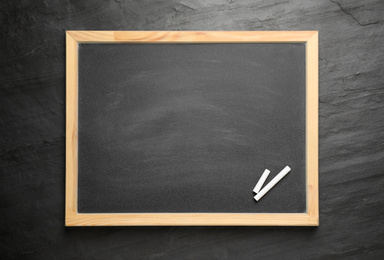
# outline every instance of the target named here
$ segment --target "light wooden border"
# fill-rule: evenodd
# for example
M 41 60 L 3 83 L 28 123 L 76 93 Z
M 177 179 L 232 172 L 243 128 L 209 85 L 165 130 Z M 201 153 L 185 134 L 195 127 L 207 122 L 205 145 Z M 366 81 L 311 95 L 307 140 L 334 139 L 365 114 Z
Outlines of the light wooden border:
M 66 31 L 66 193 L 65 226 L 170 226 L 183 225 L 212 226 L 223 225 L 236 226 L 319 226 L 318 166 L 318 31 L 267 31 L 261 32 L 239 31 L 224 32 L 214 31 Z M 173 213 L 149 213 L 93 214 L 78 213 L 77 209 L 78 139 L 78 43 L 197 43 L 297 43 L 306 43 L 306 141 L 307 213 L 301 213 Z

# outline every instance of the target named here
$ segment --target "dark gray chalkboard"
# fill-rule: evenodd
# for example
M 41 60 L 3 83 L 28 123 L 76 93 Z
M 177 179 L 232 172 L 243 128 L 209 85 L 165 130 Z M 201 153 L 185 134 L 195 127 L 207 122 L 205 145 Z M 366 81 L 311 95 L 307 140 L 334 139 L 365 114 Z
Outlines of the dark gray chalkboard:
M 305 104 L 305 45 L 297 43 L 287 44 L 220 44 L 79 44 L 78 157 L 78 213 L 184 212 L 295 213 L 306 211 Z M 288 164 L 293 170 L 261 200 L 256 203 L 252 190 L 265 168 L 272 170 L 267 182 Z

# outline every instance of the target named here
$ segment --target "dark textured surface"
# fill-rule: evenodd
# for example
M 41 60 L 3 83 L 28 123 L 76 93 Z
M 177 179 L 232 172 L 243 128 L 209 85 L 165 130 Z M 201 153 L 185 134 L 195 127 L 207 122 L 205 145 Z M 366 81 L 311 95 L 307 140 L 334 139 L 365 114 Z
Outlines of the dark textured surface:
M 0 166 L 0 208 L 1 213 L 0 248 L 2 259 L 381 259 L 384 253 L 384 175 L 384 101 L 384 2 L 380 0 L 358 1 L 337 0 L 327 1 L 166 1 L 1 1 L 0 6 L 0 127 Z M 178 30 L 320 30 L 320 224 L 319 228 L 281 227 L 131 227 L 101 228 L 64 228 L 65 122 L 65 29 Z
M 79 211 L 84 213 L 109 212 L 268 212 L 273 213 L 306 212 L 305 160 L 305 44 L 140 44 L 82 44 L 79 49 Z M 266 167 L 273 171 L 268 181 L 287 165 L 293 169 L 264 199 L 256 203 L 252 189 Z

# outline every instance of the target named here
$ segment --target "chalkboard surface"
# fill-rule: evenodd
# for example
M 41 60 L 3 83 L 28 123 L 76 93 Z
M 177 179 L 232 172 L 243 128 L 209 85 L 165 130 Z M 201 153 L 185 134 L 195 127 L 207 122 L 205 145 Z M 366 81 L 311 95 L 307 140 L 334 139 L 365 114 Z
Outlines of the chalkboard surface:
M 79 45 L 78 146 L 78 213 L 184 212 L 297 213 L 306 212 L 305 81 L 305 43 L 186 44 L 83 44 Z M 265 168 L 272 170 L 267 182 L 288 164 L 293 170 L 259 202 L 254 201 L 252 190 Z

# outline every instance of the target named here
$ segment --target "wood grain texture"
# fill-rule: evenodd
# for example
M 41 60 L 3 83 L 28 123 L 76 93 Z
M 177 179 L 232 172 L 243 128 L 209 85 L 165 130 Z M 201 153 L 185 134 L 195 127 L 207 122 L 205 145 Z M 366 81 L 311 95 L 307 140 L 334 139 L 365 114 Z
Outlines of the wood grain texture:
M 78 44 L 68 33 L 66 36 L 66 209 L 65 207 L 66 217 L 72 217 L 76 215 L 77 211 L 77 191 L 78 157 L 78 81 Z
M 291 226 L 316 225 L 317 223 L 315 219 L 307 214 L 303 213 L 287 214 L 268 214 L 224 213 L 167 213 L 136 213 L 131 214 L 78 214 L 72 217 L 66 218 L 66 226 L 126 226 L 184 226 L 223 226 L 227 225 L 236 226 L 250 226 L 254 225 L 273 226 Z
M 317 33 L 313 31 L 264 31 L 260 32 L 246 31 L 67 31 L 67 33 L 73 37 L 78 43 L 90 43 L 94 42 L 103 43 L 157 43 L 218 43 L 222 42 L 229 43 L 245 43 L 258 42 L 273 43 L 296 42 L 305 42 L 315 34 Z
M 65 226 L 88 226 L 139 225 L 143 226 L 150 225 L 237 225 L 245 226 L 250 225 L 279 226 L 288 225 L 315 226 L 319 224 L 318 197 L 318 59 L 318 33 L 313 31 L 308 32 L 220 32 L 184 31 L 180 32 L 164 31 L 159 32 L 151 31 L 144 32 L 122 31 L 67 31 L 67 90 L 67 158 L 66 215 Z M 77 128 L 78 86 L 77 43 L 128 43 L 132 42 L 147 43 L 250 43 L 267 43 L 306 42 L 306 48 L 306 112 L 307 116 L 306 121 L 307 192 L 307 213 L 303 214 L 292 213 L 288 214 L 249 214 L 245 213 L 229 214 L 207 213 L 194 214 L 186 213 L 166 213 L 156 214 L 148 213 L 126 214 L 78 214 L 77 209 L 77 189 L 78 185 Z
M 318 52 L 318 33 L 314 33 L 308 40 L 306 44 L 306 76 L 307 74 L 306 83 L 306 147 L 307 169 L 307 212 L 310 217 L 311 224 L 319 225 L 319 201 L 318 164 L 318 108 Z

